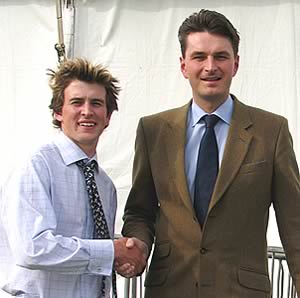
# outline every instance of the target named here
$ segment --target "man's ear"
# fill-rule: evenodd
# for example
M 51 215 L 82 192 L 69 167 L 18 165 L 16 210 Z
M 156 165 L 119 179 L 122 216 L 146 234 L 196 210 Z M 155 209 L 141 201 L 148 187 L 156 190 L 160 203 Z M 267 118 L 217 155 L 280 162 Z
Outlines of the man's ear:
M 62 122 L 62 113 L 60 112 L 55 112 L 54 115 L 54 117 L 57 121 Z
M 238 70 L 239 66 L 239 62 L 240 58 L 238 54 L 235 58 L 234 66 L 233 75 L 234 76 L 235 76 Z
M 112 114 L 111 112 L 109 115 L 108 113 L 106 120 L 106 124 L 104 128 L 105 130 L 109 125 Z
M 186 73 L 186 68 L 185 59 L 184 57 L 180 57 L 180 68 L 182 73 L 184 77 L 185 78 L 187 79 L 188 77 Z

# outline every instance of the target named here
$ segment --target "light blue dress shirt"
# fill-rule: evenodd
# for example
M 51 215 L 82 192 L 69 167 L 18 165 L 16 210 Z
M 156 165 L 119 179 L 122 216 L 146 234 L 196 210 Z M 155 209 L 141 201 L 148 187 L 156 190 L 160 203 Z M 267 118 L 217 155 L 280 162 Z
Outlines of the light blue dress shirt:
M 199 121 L 207 113 L 204 111 L 193 101 L 190 108 L 188 113 L 187 126 L 186 140 L 185 153 L 185 170 L 187 179 L 188 187 L 191 199 L 194 200 L 194 191 L 195 187 L 194 183 L 196 172 L 197 161 L 199 148 L 201 141 L 205 131 L 205 124 L 203 120 Z M 233 108 L 233 101 L 230 95 L 225 102 L 215 111 L 211 114 L 217 115 L 220 119 L 215 126 L 215 132 L 218 146 L 219 156 L 219 168 L 223 158 L 224 150 L 227 138 L 230 125 Z
M 13 295 L 20 294 L 16 297 L 33 298 L 77 298 L 100 297 L 102 276 L 111 276 L 114 254 L 113 240 L 93 240 L 94 226 L 83 174 L 76 164 L 78 160 L 88 158 L 80 148 L 61 132 L 54 141 L 41 147 L 20 170 L 13 175 L 3 189 L 1 212 L 2 220 L 9 242 L 7 249 L 11 250 L 15 264 L 11 270 L 10 276 L 3 289 Z M 116 190 L 111 180 L 99 166 L 95 174 L 97 184 L 111 236 L 113 237 L 117 203 L 116 196 Z M 111 278 L 107 280 L 107 292 L 105 297 L 109 297 Z

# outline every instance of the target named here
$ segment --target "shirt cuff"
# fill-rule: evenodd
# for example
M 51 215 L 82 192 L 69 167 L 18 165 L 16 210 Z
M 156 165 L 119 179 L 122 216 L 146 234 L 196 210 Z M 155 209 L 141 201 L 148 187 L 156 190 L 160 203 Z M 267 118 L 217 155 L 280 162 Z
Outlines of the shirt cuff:
M 88 266 L 88 272 L 91 274 L 110 276 L 112 272 L 113 265 L 114 259 L 114 249 L 113 240 L 109 239 L 94 239 L 92 240 L 85 240 L 89 248 L 90 256 L 90 258 Z

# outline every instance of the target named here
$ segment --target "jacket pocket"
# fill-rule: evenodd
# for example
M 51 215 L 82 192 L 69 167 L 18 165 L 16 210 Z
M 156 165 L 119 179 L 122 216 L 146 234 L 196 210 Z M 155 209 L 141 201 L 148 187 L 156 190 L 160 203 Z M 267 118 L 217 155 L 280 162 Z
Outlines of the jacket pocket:
M 152 286 L 158 286 L 163 285 L 166 281 L 170 270 L 169 265 L 169 258 L 168 258 L 171 252 L 171 246 L 169 242 L 162 242 L 156 244 L 154 250 L 150 266 L 145 279 L 145 286 L 151 287 Z
M 265 274 L 251 269 L 241 268 L 240 268 L 238 272 L 238 280 L 240 284 L 244 287 L 265 292 L 270 292 L 271 289 L 268 275 Z
M 153 270 L 149 270 L 146 276 L 144 285 L 146 286 L 144 287 L 152 287 L 159 286 L 163 285 L 166 281 L 169 273 L 169 269 L 157 269 Z
M 169 256 L 171 251 L 171 246 L 169 242 L 159 242 L 161 243 L 156 243 L 151 261 L 151 265 L 153 266 L 157 265 L 159 266 L 163 260 Z
M 257 162 L 253 163 L 251 163 L 243 164 L 240 169 L 239 173 L 245 174 L 254 172 L 258 172 L 261 171 L 265 169 L 267 165 L 267 161 L 265 160 Z
M 170 243 L 168 242 L 160 242 L 162 243 L 157 243 L 155 248 L 156 248 L 154 252 L 155 252 L 155 254 L 159 257 L 165 257 L 169 256 L 170 252 Z

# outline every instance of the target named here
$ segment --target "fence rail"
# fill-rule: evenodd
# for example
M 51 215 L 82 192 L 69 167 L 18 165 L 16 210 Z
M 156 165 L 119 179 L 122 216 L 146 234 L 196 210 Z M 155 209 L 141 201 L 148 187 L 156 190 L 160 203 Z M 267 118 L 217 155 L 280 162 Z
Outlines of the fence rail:
M 297 298 L 296 290 L 287 266 L 285 253 L 282 247 L 268 247 L 269 269 L 270 280 L 272 288 L 272 298 Z

